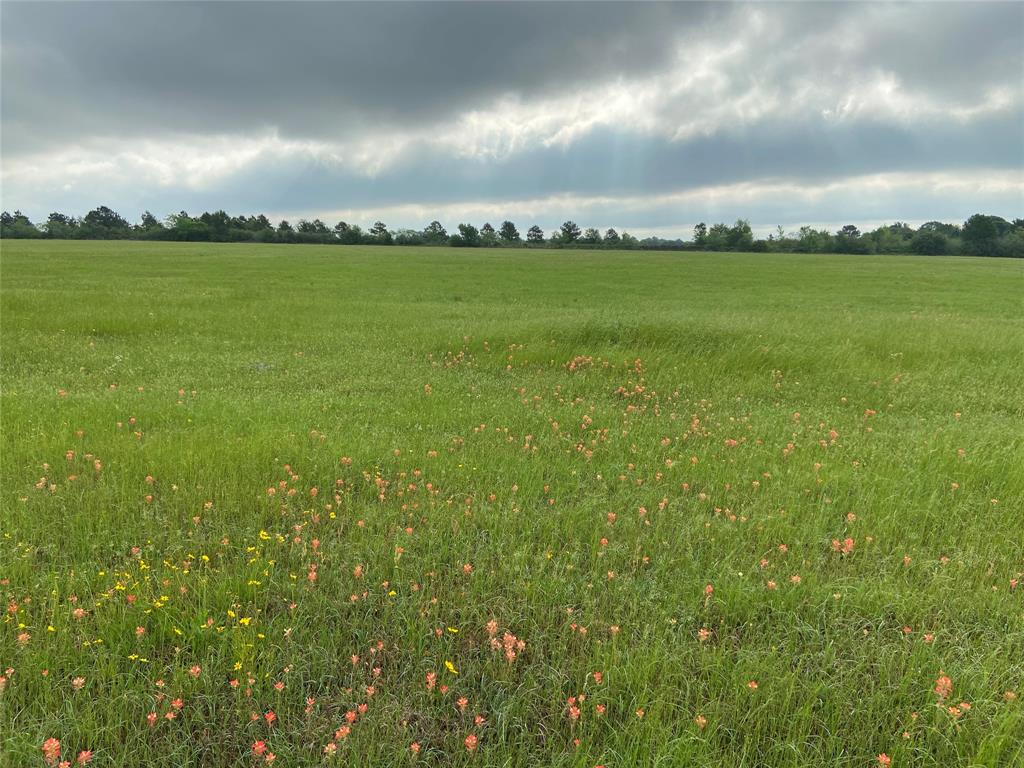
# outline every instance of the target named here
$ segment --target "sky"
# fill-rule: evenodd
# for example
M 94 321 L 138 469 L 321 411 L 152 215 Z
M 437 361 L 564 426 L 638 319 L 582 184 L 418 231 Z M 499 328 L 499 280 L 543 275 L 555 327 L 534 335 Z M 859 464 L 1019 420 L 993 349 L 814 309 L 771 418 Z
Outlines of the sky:
M 284 218 L 421 228 L 435 218 L 446 224 L 515 221 L 523 232 L 534 223 L 549 231 L 565 220 L 644 235 L 690 237 L 694 223 L 748 219 L 758 233 L 808 224 L 832 228 L 888 222 L 961 221 L 975 212 L 1024 217 L 1024 3 L 584 3 L 3 2 L 0 6 L 0 171 L 3 209 L 22 209 L 36 221 L 54 210 L 78 215 L 105 204 L 134 221 L 147 209 L 158 215 L 219 209 Z

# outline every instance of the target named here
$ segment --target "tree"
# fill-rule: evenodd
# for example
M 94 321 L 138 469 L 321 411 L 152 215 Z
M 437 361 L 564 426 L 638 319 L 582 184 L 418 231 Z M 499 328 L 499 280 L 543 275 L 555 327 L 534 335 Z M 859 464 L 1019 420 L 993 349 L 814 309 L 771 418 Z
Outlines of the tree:
M 7 238 L 35 238 L 42 237 L 42 234 L 34 225 L 27 216 L 23 214 L 20 210 L 16 210 L 12 215 L 6 211 L 0 214 L 0 237 Z
M 532 225 L 527 232 L 527 241 L 530 243 L 543 243 L 545 239 L 543 231 L 538 225 Z
M 962 236 L 964 243 L 964 251 L 969 254 L 976 255 L 994 255 L 997 250 L 997 241 L 1000 236 L 1009 232 L 1013 226 L 1002 217 L 979 214 L 974 214 L 964 224 L 962 230 Z
M 620 238 L 620 243 L 621 247 L 630 249 L 635 247 L 638 243 L 638 239 L 624 230 Z
M 78 220 L 71 216 L 57 212 L 52 212 L 45 223 L 40 228 L 47 233 L 48 237 L 56 239 L 69 239 L 74 237 L 78 234 L 79 224 Z
M 163 225 L 150 211 L 146 210 L 143 214 L 139 225 L 141 230 L 152 230 L 163 229 Z
M 840 253 L 863 254 L 870 252 L 869 242 L 861 237 L 861 232 L 855 225 L 849 224 L 842 227 L 836 234 L 834 240 L 835 250 Z
M 751 227 L 748 221 L 743 219 L 738 219 L 732 228 L 730 228 L 726 237 L 728 247 L 734 250 L 749 250 L 753 243 L 753 235 Z
M 305 220 L 300 220 L 297 226 L 297 241 L 305 243 L 325 243 L 334 241 L 333 230 L 328 228 L 326 224 L 318 218 L 311 221 Z
M 439 221 L 434 220 L 425 228 L 423 234 L 427 242 L 438 244 L 446 242 L 448 238 L 448 234 L 444 226 Z
M 500 238 L 507 243 L 513 243 L 520 240 L 520 234 L 514 223 L 506 219 L 502 224 L 498 233 Z
M 828 231 L 822 230 L 815 230 L 809 226 L 802 226 L 799 231 L 797 242 L 793 249 L 799 252 L 814 253 L 829 253 L 832 249 L 832 237 Z
M 861 239 L 867 241 L 870 245 L 871 250 L 876 253 L 884 254 L 891 253 L 900 253 L 905 251 L 907 244 L 904 240 L 898 229 L 894 230 L 891 226 L 885 225 L 863 235 Z
M 497 236 L 494 227 L 488 222 L 483 225 L 480 230 L 480 240 L 482 245 L 487 246 L 493 246 L 497 244 Z
M 212 213 L 205 212 L 199 217 L 199 221 L 206 225 L 210 234 L 210 239 L 217 241 L 223 241 L 228 239 L 228 232 L 230 225 L 230 218 L 226 212 L 221 209 Z
M 961 230 L 959 225 L 945 223 L 937 221 L 930 221 L 923 224 L 919 227 L 918 232 L 936 232 L 944 235 L 948 238 L 953 237 L 959 237 Z
M 167 235 L 169 239 L 180 241 L 208 241 L 210 237 L 208 225 L 198 219 L 192 218 L 185 210 L 178 213 L 169 215 L 167 221 L 169 229 Z
M 586 229 L 581 237 L 581 242 L 588 244 L 600 244 L 602 241 L 600 230 L 591 227 Z
M 578 225 L 572 221 L 566 221 L 561 225 L 558 237 L 562 242 L 567 243 L 574 242 L 579 239 L 581 235 L 581 231 Z
M 708 228 L 704 222 L 699 222 L 694 228 L 694 243 L 702 248 L 707 244 Z
M 263 214 L 251 217 L 248 224 L 249 228 L 255 231 L 268 231 L 273 229 L 272 222 Z
M 604 242 L 607 244 L 617 244 L 621 241 L 618 232 L 613 228 L 609 228 L 606 232 L 604 236 Z
M 334 227 L 334 233 L 339 242 L 343 244 L 358 244 L 362 238 L 362 230 L 356 225 L 350 225 L 343 221 L 339 221 Z
M 422 231 L 410 229 L 399 229 L 394 234 L 394 243 L 397 245 L 422 245 L 426 243 L 425 235 Z
M 940 232 L 933 230 L 925 230 L 921 228 L 911 242 L 911 251 L 916 254 L 927 255 L 941 255 L 947 253 L 949 248 L 949 243 L 947 237 Z
M 81 223 L 87 237 L 101 238 L 105 239 L 126 237 L 130 229 L 129 222 L 107 206 L 101 206 L 86 214 Z
M 451 237 L 450 244 L 456 247 L 478 247 L 480 244 L 480 237 L 479 232 L 475 226 L 467 223 L 459 223 L 458 228 L 459 232 Z
M 390 244 L 392 241 L 391 233 L 389 232 L 385 223 L 381 221 L 376 221 L 370 230 L 369 234 L 378 242 L 384 244 Z
M 715 223 L 708 229 L 701 246 L 713 251 L 724 250 L 729 247 L 730 235 L 731 228 L 724 223 Z

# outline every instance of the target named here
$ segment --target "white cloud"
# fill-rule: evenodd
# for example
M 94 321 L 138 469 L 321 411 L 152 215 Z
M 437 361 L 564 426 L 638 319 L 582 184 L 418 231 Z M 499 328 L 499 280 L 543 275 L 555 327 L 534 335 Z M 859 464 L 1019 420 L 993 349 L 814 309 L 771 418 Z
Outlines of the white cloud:
M 586 226 L 627 228 L 641 235 L 654 234 L 687 238 L 695 221 L 730 217 L 727 212 L 750 211 L 753 226 L 763 235 L 780 223 L 787 228 L 810 223 L 807 218 L 771 219 L 757 214 L 767 206 L 771 209 L 836 214 L 858 199 L 872 198 L 898 212 L 897 201 L 912 195 L 926 201 L 941 201 L 946 208 L 951 201 L 991 198 L 1024 199 L 1024 169 L 999 172 L 959 173 L 892 173 L 850 177 L 817 184 L 806 184 L 783 180 L 711 186 L 658 195 L 610 196 L 555 195 L 538 198 L 489 202 L 465 201 L 442 204 L 408 204 L 362 208 L 324 209 L 310 213 L 326 221 L 368 222 L 381 219 L 395 226 L 421 227 L 435 217 L 450 227 L 460 222 L 497 223 L 506 218 L 519 222 L 521 230 L 535 221 L 550 229 L 569 217 Z M 819 219 L 815 226 L 831 227 L 857 220 L 856 216 Z M 649 211 L 677 217 L 661 224 L 642 224 Z M 276 217 L 295 218 L 299 211 L 274 211 Z M 904 217 L 919 223 L 934 217 Z M 974 212 L 973 208 L 957 215 L 960 220 Z M 886 221 L 903 218 L 896 213 Z

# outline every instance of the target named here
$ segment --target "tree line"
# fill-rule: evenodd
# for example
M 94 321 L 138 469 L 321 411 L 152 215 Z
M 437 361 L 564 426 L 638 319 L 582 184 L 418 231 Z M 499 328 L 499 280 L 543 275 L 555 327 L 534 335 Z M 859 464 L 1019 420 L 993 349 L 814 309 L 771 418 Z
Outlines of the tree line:
M 123 239 L 181 241 L 390 245 L 422 245 L 464 247 L 520 247 L 831 253 L 868 254 L 976 255 L 1024 258 L 1024 219 L 1007 220 L 998 216 L 977 213 L 959 225 L 930 220 L 916 229 L 900 221 L 863 232 L 852 223 L 835 232 L 805 226 L 788 233 L 781 226 L 765 238 L 755 238 L 748 220 L 739 219 L 733 225 L 697 223 L 691 239 L 642 238 L 610 228 L 603 232 L 595 228 L 581 229 L 574 221 L 567 221 L 547 235 L 538 225 L 529 226 L 523 237 L 515 223 L 506 219 L 497 229 L 488 222 L 479 227 L 463 222 L 451 233 L 436 219 L 422 229 L 390 229 L 379 220 L 368 229 L 341 221 L 331 227 L 319 219 L 273 222 L 264 215 L 231 216 L 222 210 L 191 217 L 185 210 L 160 220 L 147 210 L 135 225 L 108 207 L 102 205 L 79 218 L 56 212 L 37 225 L 20 211 L 0 213 L 0 238 L 79 239 Z

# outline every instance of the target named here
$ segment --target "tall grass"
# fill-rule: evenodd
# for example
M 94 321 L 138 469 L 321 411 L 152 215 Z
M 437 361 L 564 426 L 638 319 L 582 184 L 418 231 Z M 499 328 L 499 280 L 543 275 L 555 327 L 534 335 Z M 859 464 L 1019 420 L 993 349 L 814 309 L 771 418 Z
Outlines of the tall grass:
M 4 242 L 2 262 L 2 456 L 0 460 L 0 596 L 7 607 L 0 630 L 0 766 L 45 765 L 43 743 L 58 738 L 63 760 L 90 749 L 92 766 L 177 766 L 285 765 L 632 766 L 1017 766 L 1024 759 L 1024 473 L 1024 264 L 989 259 L 289 247 L 88 242 Z

